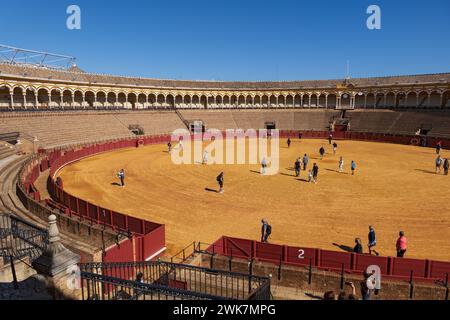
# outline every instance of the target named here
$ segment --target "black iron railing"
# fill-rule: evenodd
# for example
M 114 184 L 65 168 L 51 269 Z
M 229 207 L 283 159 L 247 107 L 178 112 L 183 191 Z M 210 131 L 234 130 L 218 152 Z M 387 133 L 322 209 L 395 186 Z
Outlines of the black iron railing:
M 116 299 L 121 292 L 121 299 L 197 299 L 220 300 L 270 300 L 270 282 L 269 278 L 186 265 L 167 262 L 158 261 L 153 262 L 107 263 L 98 263 L 80 264 L 83 299 Z M 133 292 L 140 292 L 140 297 Z
M 9 263 L 11 259 L 23 259 L 28 257 L 32 263 L 37 258 L 47 249 L 49 242 L 49 238 L 48 231 L 10 214 L 3 215 L 0 215 L 0 256 Z

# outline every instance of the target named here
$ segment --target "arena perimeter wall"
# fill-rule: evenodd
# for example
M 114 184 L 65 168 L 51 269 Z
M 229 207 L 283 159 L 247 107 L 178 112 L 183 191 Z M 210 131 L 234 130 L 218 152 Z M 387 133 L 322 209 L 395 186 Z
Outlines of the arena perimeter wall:
M 448 283 L 448 276 L 450 273 L 450 262 L 445 262 L 404 258 L 374 256 L 372 255 L 333 251 L 314 248 L 295 247 L 291 246 L 263 243 L 252 240 L 233 238 L 224 236 L 206 249 L 207 254 L 220 255 L 231 258 L 239 258 L 269 263 L 286 266 L 309 267 L 326 271 L 333 271 L 348 274 L 361 274 L 365 272 L 369 266 L 375 265 L 380 267 L 382 279 L 386 280 L 415 281 L 444 284 Z
M 165 226 L 152 222 L 136 218 L 105 208 L 100 207 L 71 195 L 64 191 L 63 186 L 58 186 L 54 178 L 56 172 L 66 165 L 97 154 L 125 148 L 132 148 L 154 144 L 161 144 L 169 142 L 171 137 L 167 135 L 161 135 L 127 139 L 73 147 L 65 150 L 39 150 L 39 156 L 28 162 L 27 166 L 21 171 L 18 187 L 18 196 L 27 208 L 30 209 L 30 204 L 40 203 L 40 195 L 34 184 L 40 173 L 50 169 L 50 173 L 47 186 L 50 195 L 64 215 L 70 218 L 75 217 L 81 221 L 112 230 L 123 235 L 128 235 L 128 239 L 120 242 L 104 250 L 103 261 L 108 262 L 139 261 L 155 259 L 165 251 Z M 445 263 L 437 262 L 417 261 L 401 260 L 406 262 L 399 262 L 394 258 L 387 258 L 378 262 L 384 273 L 393 277 L 406 277 L 412 270 L 414 278 L 428 279 L 449 271 Z M 333 132 L 333 139 L 341 139 L 403 144 L 408 145 L 419 145 L 434 146 L 439 140 L 444 148 L 450 149 L 450 139 L 427 137 L 425 145 L 419 136 L 355 132 Z M 294 138 L 323 139 L 328 138 L 330 131 L 280 131 L 280 138 Z M 324 267 L 343 268 L 353 271 L 360 266 L 357 261 L 364 261 L 364 258 L 345 257 L 340 253 L 329 254 L 337 254 L 336 262 Z M 315 258 L 315 267 L 322 267 L 320 259 Z M 408 266 L 402 265 L 409 261 L 412 265 Z

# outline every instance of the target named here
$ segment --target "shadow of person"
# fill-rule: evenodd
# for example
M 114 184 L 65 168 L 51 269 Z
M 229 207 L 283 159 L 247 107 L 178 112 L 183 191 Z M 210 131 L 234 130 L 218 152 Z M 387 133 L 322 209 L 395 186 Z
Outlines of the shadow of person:
M 213 189 L 207 188 L 205 188 L 205 191 L 209 192 L 218 193 L 218 191 Z
M 420 169 L 416 169 L 414 170 L 420 172 L 424 173 L 431 174 L 435 175 L 436 173 L 436 172 L 429 170 Z
M 122 185 L 116 182 L 114 182 L 110 184 L 113 186 L 120 186 Z
M 345 245 L 340 245 L 336 243 L 333 243 L 333 245 L 339 248 L 344 251 L 349 252 L 354 252 L 353 248 Z
M 261 172 L 254 170 L 250 170 L 250 172 L 257 174 L 261 174 Z

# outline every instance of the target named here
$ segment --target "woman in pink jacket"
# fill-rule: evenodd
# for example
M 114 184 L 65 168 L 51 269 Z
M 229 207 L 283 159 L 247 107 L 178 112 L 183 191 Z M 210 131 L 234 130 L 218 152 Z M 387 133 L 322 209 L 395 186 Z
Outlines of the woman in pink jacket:
M 400 231 L 398 240 L 397 241 L 396 245 L 397 253 L 397 257 L 402 258 L 403 258 L 405 253 L 407 249 L 407 240 L 405 236 L 403 231 Z

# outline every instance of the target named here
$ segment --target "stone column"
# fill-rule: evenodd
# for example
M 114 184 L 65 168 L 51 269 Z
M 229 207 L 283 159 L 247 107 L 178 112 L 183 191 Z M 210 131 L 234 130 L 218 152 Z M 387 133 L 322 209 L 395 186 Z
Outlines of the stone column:
M 78 299 L 80 296 L 80 291 L 77 287 L 77 284 L 72 283 L 73 280 L 80 280 L 72 273 L 77 269 L 77 265 L 80 260 L 80 256 L 65 248 L 61 242 L 57 225 L 57 219 L 55 215 L 51 215 L 49 218 L 49 243 L 48 247 L 41 256 L 36 259 L 33 263 L 33 267 L 37 272 L 45 277 L 47 282 L 47 288 L 49 292 L 55 300 L 70 299 Z

